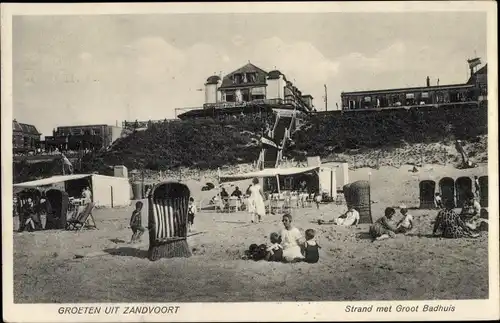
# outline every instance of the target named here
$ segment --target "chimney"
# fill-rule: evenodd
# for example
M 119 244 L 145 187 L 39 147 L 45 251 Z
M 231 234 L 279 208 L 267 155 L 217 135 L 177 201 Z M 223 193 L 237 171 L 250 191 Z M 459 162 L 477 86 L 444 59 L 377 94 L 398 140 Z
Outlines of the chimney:
M 427 76 L 426 80 L 426 84 L 428 88 L 430 85 L 430 80 L 429 76 Z

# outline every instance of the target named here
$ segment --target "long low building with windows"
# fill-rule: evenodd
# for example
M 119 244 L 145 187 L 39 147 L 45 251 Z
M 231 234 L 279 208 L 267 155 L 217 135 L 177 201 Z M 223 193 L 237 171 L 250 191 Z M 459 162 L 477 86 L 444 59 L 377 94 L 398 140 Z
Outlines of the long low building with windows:
M 352 92 L 342 92 L 341 96 L 342 106 L 342 110 L 374 109 L 383 108 L 391 108 L 415 106 L 430 105 L 455 104 L 486 101 L 487 97 L 487 64 L 476 71 L 475 69 L 480 63 L 479 59 L 468 60 L 471 72 L 471 75 L 467 83 L 460 84 L 438 85 L 431 86 L 430 81 L 428 76 L 426 86 L 418 87 L 377 90 L 360 91 Z
M 50 151 L 57 149 L 61 151 L 72 150 L 82 150 L 86 149 L 93 150 L 97 150 L 108 147 L 121 136 L 122 128 L 117 126 L 113 126 L 105 124 L 98 124 L 94 125 L 84 125 L 64 126 L 60 126 L 53 130 L 53 136 L 45 136 L 45 150 Z

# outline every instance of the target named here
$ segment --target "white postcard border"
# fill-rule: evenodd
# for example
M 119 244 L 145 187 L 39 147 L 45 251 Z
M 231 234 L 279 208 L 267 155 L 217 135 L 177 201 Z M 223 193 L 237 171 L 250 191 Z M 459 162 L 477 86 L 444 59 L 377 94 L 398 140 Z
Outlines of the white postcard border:
M 222 303 L 198 303 L 90 304 L 13 304 L 13 246 L 12 217 L 2 216 L 3 276 L 4 321 L 27 322 L 62 322 L 149 321 L 153 322 L 166 321 L 178 322 L 183 321 L 307 321 L 406 320 L 475 320 L 499 318 L 499 228 L 498 217 L 489 218 L 489 300 L 407 301 L 308 302 Z M 498 105 L 497 46 L 496 2 L 460 1 L 454 2 L 444 1 L 440 2 L 326 2 L 290 3 L 178 3 L 130 4 L 1 4 L 2 44 L 2 102 L 2 201 L 12 201 L 12 73 L 12 15 L 137 14 L 164 13 L 208 13 L 336 12 L 467 11 L 487 12 L 487 52 L 489 68 L 488 81 L 489 86 L 488 137 L 488 167 L 490 190 L 489 194 L 490 214 L 498 215 L 498 130 L 497 123 Z M 422 307 L 426 304 L 432 306 L 441 305 L 445 307 L 453 306 L 455 310 L 451 312 L 377 313 L 346 313 L 346 305 L 365 306 L 418 306 Z M 123 311 L 126 306 L 160 307 L 160 314 L 141 315 L 137 314 L 104 314 L 105 307 L 118 306 Z M 59 314 L 60 308 L 86 306 L 101 306 L 101 313 L 97 315 L 87 314 Z M 2 203 L 2 214 L 7 215 L 12 213 L 12 203 Z M 163 306 L 172 307 L 178 306 L 177 313 L 161 313 Z

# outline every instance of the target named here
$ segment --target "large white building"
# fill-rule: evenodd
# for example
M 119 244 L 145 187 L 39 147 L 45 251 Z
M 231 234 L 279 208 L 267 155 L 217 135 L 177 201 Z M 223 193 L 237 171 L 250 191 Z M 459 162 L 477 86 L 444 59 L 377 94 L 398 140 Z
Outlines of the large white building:
M 257 101 L 262 101 L 267 103 L 282 104 L 298 104 L 309 110 L 313 110 L 313 96 L 304 94 L 299 90 L 287 79 L 285 75 L 278 70 L 267 72 L 260 68 L 250 63 L 249 63 L 221 78 L 216 75 L 209 77 L 205 84 L 205 107 L 225 103 L 237 103 Z

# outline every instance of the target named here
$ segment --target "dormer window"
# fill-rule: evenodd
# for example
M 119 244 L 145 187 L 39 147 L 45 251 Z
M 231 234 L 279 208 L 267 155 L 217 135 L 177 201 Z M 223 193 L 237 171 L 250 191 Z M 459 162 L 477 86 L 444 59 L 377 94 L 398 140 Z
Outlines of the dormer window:
M 256 83 L 257 77 L 256 73 L 252 72 L 253 73 L 248 73 L 246 74 L 247 82 L 250 83 Z
M 233 84 L 242 84 L 243 79 L 243 75 L 241 74 L 235 74 L 232 76 Z

